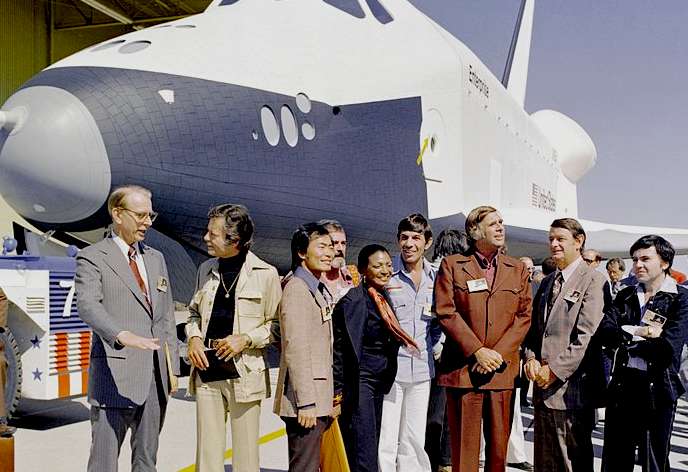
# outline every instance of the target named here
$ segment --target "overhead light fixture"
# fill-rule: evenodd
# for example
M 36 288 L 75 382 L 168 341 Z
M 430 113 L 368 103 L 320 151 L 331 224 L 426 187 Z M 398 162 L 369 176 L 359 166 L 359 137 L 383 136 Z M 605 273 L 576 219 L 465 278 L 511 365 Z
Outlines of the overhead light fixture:
M 125 15 L 103 4 L 98 0 L 80 0 L 84 3 L 94 9 L 110 17 L 123 24 L 131 25 L 135 22 L 132 19 Z

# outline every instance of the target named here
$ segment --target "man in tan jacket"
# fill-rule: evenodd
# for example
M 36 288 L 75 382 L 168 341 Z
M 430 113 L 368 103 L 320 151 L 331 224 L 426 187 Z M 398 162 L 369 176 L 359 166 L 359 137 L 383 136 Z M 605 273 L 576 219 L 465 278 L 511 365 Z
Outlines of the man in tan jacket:
M 280 324 L 282 335 L 282 357 L 273 411 L 285 421 L 288 439 L 289 457 L 289 472 L 318 472 L 319 468 L 321 436 L 329 424 L 329 418 L 333 413 L 333 400 L 332 296 L 321 279 L 322 272 L 330 270 L 334 252 L 332 240 L 326 228 L 318 223 L 309 223 L 297 229 L 292 238 L 292 269 L 295 275 L 285 284 L 280 313 Z
M 551 255 L 557 266 L 557 270 L 544 279 L 535 298 L 532 324 L 524 345 L 525 362 L 524 370 L 529 380 L 534 381 L 534 469 L 539 472 L 593 472 L 594 453 L 592 439 L 594 424 L 594 410 L 604 391 L 605 383 L 600 347 L 593 339 L 603 316 L 605 278 L 602 273 L 585 263 L 581 253 L 585 247 L 586 234 L 579 222 L 571 217 L 553 220 L 549 232 L 549 244 Z
M 210 210 L 208 229 L 204 238 L 210 255 L 217 256 L 200 265 L 197 277 L 195 293 L 189 307 L 190 312 L 186 328 L 189 345 L 189 357 L 193 367 L 190 378 L 189 391 L 196 394 L 197 416 L 197 445 L 196 466 L 198 471 L 223 472 L 226 443 L 226 417 L 229 412 L 233 447 L 233 470 L 237 472 L 259 472 L 258 442 L 261 400 L 270 396 L 269 374 L 264 357 L 272 325 L 276 320 L 281 294 L 280 282 L 276 269 L 263 261 L 250 251 L 254 227 L 246 208 L 240 205 L 224 204 Z M 234 364 L 238 378 L 218 376 L 215 368 L 209 369 L 211 362 L 218 360 Z

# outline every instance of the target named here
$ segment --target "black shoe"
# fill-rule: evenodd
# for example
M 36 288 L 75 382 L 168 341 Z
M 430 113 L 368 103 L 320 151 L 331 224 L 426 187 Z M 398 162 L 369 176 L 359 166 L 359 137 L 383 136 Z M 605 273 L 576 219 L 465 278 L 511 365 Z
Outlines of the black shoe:
M 8 425 L 6 424 L 0 423 L 0 437 L 12 437 L 16 431 L 16 428 Z
M 517 463 L 510 463 L 509 462 L 508 467 L 515 468 L 520 470 L 529 471 L 534 471 L 534 466 L 530 463 L 526 461 L 523 462 Z

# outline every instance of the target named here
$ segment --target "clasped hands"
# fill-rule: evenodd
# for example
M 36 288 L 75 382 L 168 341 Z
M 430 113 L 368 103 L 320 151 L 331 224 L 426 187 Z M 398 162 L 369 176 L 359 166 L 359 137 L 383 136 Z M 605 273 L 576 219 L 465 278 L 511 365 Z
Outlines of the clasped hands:
M 649 325 L 641 327 L 636 330 L 635 335 L 648 339 L 658 338 L 661 335 L 662 331 L 661 327 L 658 327 Z
M 497 371 L 504 362 L 502 356 L 496 351 L 492 349 L 484 347 L 480 347 L 474 354 L 476 361 L 472 368 L 472 370 L 484 375 Z
M 215 355 L 220 359 L 225 361 L 238 355 L 249 346 L 250 340 L 246 334 L 234 334 L 218 340 L 215 346 Z M 189 359 L 194 367 L 203 370 L 207 369 L 209 365 L 205 352 L 203 341 L 199 336 L 193 336 L 188 343 L 188 351 Z
M 525 373 L 528 379 L 536 383 L 538 387 L 545 389 L 552 385 L 557 379 L 556 375 L 555 375 L 547 364 L 541 364 L 537 359 L 531 358 L 526 362 L 524 367 Z

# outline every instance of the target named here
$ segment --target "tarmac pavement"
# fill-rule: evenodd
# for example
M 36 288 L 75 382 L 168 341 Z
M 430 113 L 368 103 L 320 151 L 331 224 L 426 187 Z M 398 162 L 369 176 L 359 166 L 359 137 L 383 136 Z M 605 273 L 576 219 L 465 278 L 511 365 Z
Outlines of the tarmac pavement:
M 90 443 L 89 409 L 84 397 L 71 400 L 41 401 L 21 401 L 13 424 L 19 428 L 15 436 L 15 471 L 20 472 L 65 472 L 82 471 L 86 469 Z M 187 379 L 183 377 L 180 381 L 181 390 L 171 399 L 160 441 L 157 469 L 161 472 L 194 472 L 196 425 L 194 400 L 185 397 Z M 272 398 L 263 403 L 261 418 L 261 472 L 287 471 L 287 446 L 283 423 L 272 411 Z M 671 472 L 688 471 L 688 402 L 681 398 L 675 420 L 671 446 Z M 522 408 L 528 455 L 532 458 L 532 408 Z M 599 470 L 602 449 L 603 423 L 600 423 L 594 433 L 593 438 L 596 453 L 595 470 Z M 120 457 L 120 471 L 129 471 L 130 447 L 126 438 Z M 225 470 L 231 472 L 231 442 L 228 434 L 228 448 Z M 277 369 L 270 369 L 273 386 L 276 381 Z M 512 472 L 518 469 L 508 468 Z

